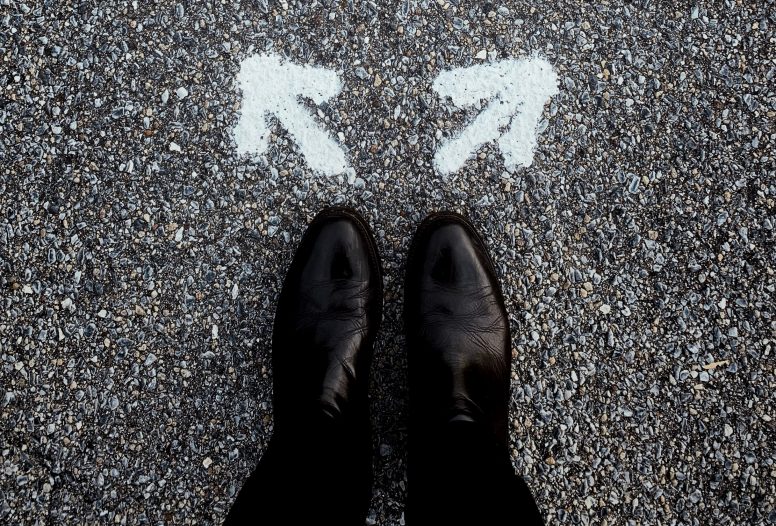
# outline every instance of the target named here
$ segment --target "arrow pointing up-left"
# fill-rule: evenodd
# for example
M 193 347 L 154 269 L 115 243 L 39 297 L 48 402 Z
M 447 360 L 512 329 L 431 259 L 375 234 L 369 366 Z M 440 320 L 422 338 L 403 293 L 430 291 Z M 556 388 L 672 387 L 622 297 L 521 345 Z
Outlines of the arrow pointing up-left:
M 313 171 L 326 175 L 334 175 L 351 171 L 344 152 L 325 129 L 318 124 L 308 110 L 302 106 L 300 98 L 307 98 L 318 104 L 339 94 L 343 87 L 335 71 L 283 62 L 277 55 L 255 55 L 244 60 L 237 80 L 243 93 L 242 112 L 234 132 L 238 153 L 262 154 L 268 146 L 269 138 L 270 115 L 275 115 L 293 138 Z

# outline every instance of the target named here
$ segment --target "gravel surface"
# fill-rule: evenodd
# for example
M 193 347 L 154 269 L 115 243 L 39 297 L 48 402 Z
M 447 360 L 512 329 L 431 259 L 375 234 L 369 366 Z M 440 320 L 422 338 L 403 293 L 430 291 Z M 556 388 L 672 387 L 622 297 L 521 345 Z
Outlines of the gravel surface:
M 526 478 L 553 524 L 775 524 L 776 516 L 775 424 L 776 280 L 775 48 L 776 4 L 773 0 L 693 2 L 551 0 L 495 2 L 460 0 L 169 2 L 0 0 L 0 524 L 219 524 L 273 432 L 269 339 L 277 295 L 289 260 L 308 220 L 325 204 L 349 204 L 359 209 L 375 228 L 385 267 L 385 317 L 372 378 L 376 484 L 368 524 L 401 524 L 405 498 L 407 390 L 401 290 L 407 247 L 417 223 L 431 210 L 454 209 L 470 215 L 491 244 L 512 316 L 514 360 L 511 448 L 515 467 Z M 435 148 L 475 115 L 436 98 L 430 86 L 441 70 L 536 53 L 554 64 L 561 92 L 546 106 L 533 167 L 507 172 L 496 144 L 487 146 L 459 172 L 444 179 L 431 166 Z M 339 72 L 343 93 L 320 106 L 317 119 L 345 146 L 356 177 L 315 177 L 287 132 L 278 126 L 262 158 L 237 156 L 232 135 L 242 102 L 235 81 L 242 60 L 259 51 Z

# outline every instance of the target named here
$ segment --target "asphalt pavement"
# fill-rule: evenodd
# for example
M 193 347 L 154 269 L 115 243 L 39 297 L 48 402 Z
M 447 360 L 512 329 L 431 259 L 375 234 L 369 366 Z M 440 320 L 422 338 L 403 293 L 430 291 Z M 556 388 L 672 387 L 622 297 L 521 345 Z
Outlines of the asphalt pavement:
M 774 157 L 776 4 L 773 0 L 692 2 L 614 1 L 327 0 L 159 1 L 0 0 L 0 524 L 219 524 L 272 436 L 271 326 L 281 281 L 306 224 L 323 205 L 346 204 L 357 208 L 374 227 L 385 270 L 385 313 L 372 375 L 375 483 L 368 524 L 402 525 L 406 488 L 407 369 L 401 318 L 403 274 L 408 246 L 416 225 L 431 211 L 450 209 L 469 215 L 488 242 L 502 281 L 512 325 L 513 365 L 510 448 L 515 469 L 527 480 L 550 524 L 776 525 L 776 451 L 774 355 L 776 351 L 776 161 Z M 434 155 L 501 99 L 494 95 L 465 108 L 434 90 L 440 73 L 474 66 L 501 67 L 523 60 L 547 61 L 556 77 L 536 120 L 529 166 L 511 161 L 508 144 L 493 140 L 477 146 L 461 168 Z M 239 82 L 242 62 L 255 55 L 329 73 L 316 93 L 285 99 L 338 158 L 316 158 L 317 144 L 278 115 L 268 118 L 265 134 L 243 152 L 234 133 L 252 103 Z M 513 107 L 523 116 L 529 103 Z

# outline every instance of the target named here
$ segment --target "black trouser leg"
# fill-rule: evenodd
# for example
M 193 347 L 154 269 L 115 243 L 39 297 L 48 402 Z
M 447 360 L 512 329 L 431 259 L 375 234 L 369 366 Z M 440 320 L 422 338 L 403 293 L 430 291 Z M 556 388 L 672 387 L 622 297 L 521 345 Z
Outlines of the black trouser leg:
M 312 425 L 302 433 L 274 437 L 259 464 L 242 488 L 224 524 L 229 526 L 248 525 L 268 526 L 302 524 L 364 525 L 371 496 L 371 443 L 355 432 L 325 422 Z
M 506 525 L 514 526 L 519 525 L 541 526 L 543 522 L 530 490 L 519 476 L 515 475 L 506 446 L 498 444 L 486 429 L 470 422 L 453 422 L 443 429 L 418 437 L 410 436 L 407 524 L 411 526 L 457 525 L 495 526 Z

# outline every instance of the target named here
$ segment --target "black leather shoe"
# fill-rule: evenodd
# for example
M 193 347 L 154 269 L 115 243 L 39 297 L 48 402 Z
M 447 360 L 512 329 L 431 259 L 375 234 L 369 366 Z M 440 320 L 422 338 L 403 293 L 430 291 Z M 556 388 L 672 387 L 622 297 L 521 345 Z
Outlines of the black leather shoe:
M 275 427 L 273 437 L 258 466 L 243 486 L 224 524 L 229 526 L 262 524 L 268 526 L 295 524 L 336 524 L 342 526 L 363 526 L 370 502 L 372 473 L 369 407 L 367 394 L 372 348 L 381 318 L 382 302 L 382 282 L 376 244 L 367 224 L 354 210 L 332 207 L 319 213 L 310 224 L 291 264 L 282 289 L 275 318 L 272 347 L 273 358 Z
M 419 227 L 411 247 L 405 284 L 405 323 L 407 335 L 410 401 L 410 416 L 406 521 L 410 526 L 485 526 L 542 525 L 542 517 L 526 484 L 514 472 L 507 446 L 507 433 L 511 348 L 508 318 L 496 274 L 484 243 L 468 220 L 457 214 L 445 212 L 429 216 Z
M 352 433 L 364 435 L 369 448 L 368 384 L 372 349 L 381 319 L 382 303 L 382 278 L 376 243 L 369 227 L 356 211 L 345 208 L 328 208 L 319 213 L 310 224 L 298 248 L 282 288 L 274 323 L 272 347 L 273 353 L 275 434 L 279 438 L 300 433 L 308 437 L 310 421 L 328 420 Z
M 458 214 L 444 212 L 431 215 L 420 225 L 411 246 L 405 282 L 405 323 L 407 336 L 410 400 L 410 448 L 426 439 L 433 440 L 449 426 L 467 422 L 487 430 L 501 446 L 507 443 L 507 429 L 511 348 L 508 317 L 494 267 L 484 243 L 470 222 Z

